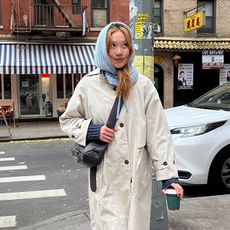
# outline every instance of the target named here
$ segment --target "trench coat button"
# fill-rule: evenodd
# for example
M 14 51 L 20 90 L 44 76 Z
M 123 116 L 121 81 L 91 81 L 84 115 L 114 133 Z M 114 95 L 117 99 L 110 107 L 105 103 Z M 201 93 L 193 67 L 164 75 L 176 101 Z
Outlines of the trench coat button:
M 129 161 L 127 160 L 124 161 L 125 164 L 129 164 Z
M 123 123 L 120 123 L 120 126 L 121 128 L 125 126 L 124 125 Z
M 167 162 L 166 161 L 162 163 L 164 164 L 162 165 L 167 166 Z
M 73 138 L 75 138 L 75 136 L 73 135 L 70 136 Z

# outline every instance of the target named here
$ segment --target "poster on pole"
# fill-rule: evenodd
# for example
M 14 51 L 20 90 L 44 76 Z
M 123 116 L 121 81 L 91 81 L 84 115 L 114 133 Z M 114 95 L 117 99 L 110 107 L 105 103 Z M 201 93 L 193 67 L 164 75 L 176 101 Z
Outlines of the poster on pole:
M 179 64 L 178 67 L 177 87 L 178 90 L 192 90 L 193 88 L 193 64 Z
M 219 76 L 219 84 L 221 85 L 227 82 L 228 81 L 230 81 L 230 64 L 224 64 L 224 68 L 222 69 L 220 69 Z

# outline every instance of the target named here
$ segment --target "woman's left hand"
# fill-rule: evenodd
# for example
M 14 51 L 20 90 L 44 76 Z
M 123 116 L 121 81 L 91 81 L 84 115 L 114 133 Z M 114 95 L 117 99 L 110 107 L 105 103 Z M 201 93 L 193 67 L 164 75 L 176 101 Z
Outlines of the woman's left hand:
M 172 183 L 170 186 L 174 188 L 176 192 L 178 197 L 181 199 L 183 199 L 184 195 L 184 191 L 181 185 L 177 183 Z M 162 192 L 165 193 L 166 193 L 166 189 L 163 189 Z

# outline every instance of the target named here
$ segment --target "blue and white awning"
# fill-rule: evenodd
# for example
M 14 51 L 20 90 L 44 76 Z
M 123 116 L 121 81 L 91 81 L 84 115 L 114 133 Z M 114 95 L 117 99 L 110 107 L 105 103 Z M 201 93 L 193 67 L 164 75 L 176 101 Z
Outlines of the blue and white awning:
M 94 45 L 79 45 L 65 44 L 67 45 L 59 44 L 0 44 L 0 74 L 40 74 L 44 73 L 51 74 L 60 74 L 83 73 L 87 73 L 95 69 L 94 60 Z

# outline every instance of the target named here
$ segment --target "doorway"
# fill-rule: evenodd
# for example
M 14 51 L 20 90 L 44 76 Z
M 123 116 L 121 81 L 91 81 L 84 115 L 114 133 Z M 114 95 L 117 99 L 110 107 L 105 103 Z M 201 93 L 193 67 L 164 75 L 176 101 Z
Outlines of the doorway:
M 163 106 L 164 104 L 164 94 L 163 96 L 164 88 L 164 82 L 163 75 L 164 75 L 162 67 L 156 64 L 154 64 L 154 84 L 158 92 L 160 99 L 162 103 Z
M 40 99 L 39 94 L 39 76 L 37 75 L 20 75 L 19 80 L 20 78 L 20 114 L 23 115 L 36 114 L 40 114 L 40 107 L 39 103 Z

